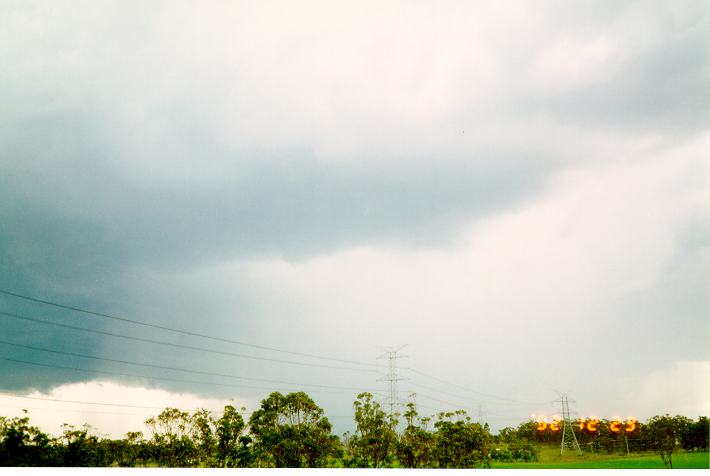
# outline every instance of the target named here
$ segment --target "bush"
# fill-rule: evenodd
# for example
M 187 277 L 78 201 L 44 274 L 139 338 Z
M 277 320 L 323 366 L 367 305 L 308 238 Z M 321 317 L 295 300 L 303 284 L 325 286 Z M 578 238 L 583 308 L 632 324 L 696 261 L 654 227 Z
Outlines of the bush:
M 509 449 L 513 459 L 517 461 L 534 462 L 538 460 L 538 453 L 537 446 L 532 443 L 525 441 L 518 440 L 513 442 L 509 445 Z
M 507 448 L 496 448 L 491 451 L 490 456 L 493 461 L 506 462 L 513 462 L 512 452 Z

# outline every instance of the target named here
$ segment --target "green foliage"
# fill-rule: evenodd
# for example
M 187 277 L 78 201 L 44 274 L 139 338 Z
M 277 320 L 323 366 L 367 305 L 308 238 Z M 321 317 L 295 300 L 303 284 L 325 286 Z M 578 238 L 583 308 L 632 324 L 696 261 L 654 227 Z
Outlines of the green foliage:
M 61 438 L 64 444 L 61 451 L 63 459 L 62 466 L 71 466 L 75 467 L 84 466 L 98 466 L 100 455 L 98 442 L 98 438 L 89 434 L 90 427 L 86 424 L 80 429 L 68 424 L 63 424 L 64 431 Z
M 432 458 L 434 443 L 434 436 L 427 429 L 430 418 L 419 418 L 416 408 L 414 403 L 409 403 L 404 416 L 407 422 L 407 426 L 396 445 L 396 455 L 401 464 L 406 468 L 423 468 L 429 466 Z
M 536 437 L 538 436 L 539 432 L 536 431 L 536 426 L 535 422 L 531 421 L 527 421 L 519 425 L 515 431 L 515 439 L 527 441 L 536 441 Z
M 0 466 L 56 466 L 61 464 L 60 459 L 56 453 L 56 449 L 51 438 L 36 427 L 29 425 L 29 416 L 8 419 L 0 416 Z
M 167 408 L 156 417 L 149 418 L 145 422 L 152 434 L 153 457 L 160 466 L 175 467 L 188 467 L 193 466 L 197 455 L 196 443 L 191 438 L 193 431 L 193 422 L 188 413 L 175 408 Z
M 496 447 L 491 450 L 490 455 L 492 461 L 501 462 L 513 462 L 512 452 L 506 447 Z
M 538 460 L 538 450 L 536 445 L 528 441 L 520 440 L 514 440 L 509 445 L 509 450 L 511 453 L 512 460 L 517 461 L 533 462 Z
M 130 467 L 136 465 L 142 465 L 146 463 L 149 458 L 147 446 L 144 440 L 144 436 L 142 432 L 128 432 L 125 439 L 122 440 L 123 446 L 122 450 L 117 456 L 117 464 L 122 467 Z
M 201 466 L 214 466 L 214 458 L 216 451 L 216 443 L 215 430 L 216 422 L 208 410 L 203 409 L 199 409 L 191 416 L 192 432 L 192 439 L 195 452 L 194 456 Z
M 682 447 L 686 450 L 696 450 L 707 451 L 709 444 L 709 437 L 710 423 L 707 417 L 701 415 L 697 422 L 690 422 L 681 436 L 681 440 Z
M 242 416 L 233 406 L 229 405 L 224 407 L 224 412 L 221 418 L 217 420 L 216 429 L 216 459 L 219 467 L 247 467 L 252 461 L 252 453 L 250 447 L 251 439 L 247 436 L 242 435 L 246 425 Z
M 658 416 L 651 418 L 645 426 L 646 437 L 651 445 L 659 454 L 665 466 L 673 468 L 672 455 L 679 445 L 682 434 L 686 433 L 691 422 L 688 418 L 680 416 L 672 417 L 670 415 Z
M 339 444 L 337 437 L 331 434 L 331 424 L 323 415 L 323 410 L 315 404 L 311 398 L 303 392 L 292 393 L 285 395 L 275 391 L 266 399 L 262 401 L 261 408 L 253 413 L 250 419 L 251 431 L 255 439 L 255 445 L 259 462 L 281 468 L 286 467 L 319 467 L 325 465 L 329 457 L 338 454 Z
M 490 446 L 492 438 L 487 428 L 477 423 L 473 422 L 463 409 L 455 412 L 439 413 L 437 421 L 434 425 L 436 429 L 435 437 L 434 454 L 440 468 L 465 468 L 490 467 Z
M 518 426 L 518 428 L 507 427 L 502 429 L 492 440 L 499 444 L 505 445 L 491 451 L 491 458 L 497 461 L 503 461 L 510 462 L 517 461 L 532 462 L 538 460 L 538 449 L 535 443 L 535 435 L 534 422 L 527 422 Z
M 352 453 L 347 465 L 355 467 L 368 467 L 379 468 L 391 463 L 392 459 L 392 452 L 397 441 L 397 434 L 395 430 L 397 423 L 396 415 L 387 415 L 378 402 L 374 400 L 372 394 L 365 392 L 359 394 L 354 403 L 356 430 L 349 443 Z
M 501 429 L 498 434 L 493 436 L 493 443 L 509 443 L 515 440 L 519 439 L 517 433 L 516 429 L 511 427 L 506 427 Z
M 464 411 L 440 413 L 430 431 L 430 418 L 419 416 L 414 403 L 409 403 L 403 417 L 407 425 L 399 436 L 396 431 L 398 415 L 388 415 L 369 393 L 360 393 L 354 403 L 356 430 L 354 434 L 346 433 L 342 442 L 331 433 L 331 427 L 322 410 L 303 392 L 282 395 L 276 391 L 262 402 L 261 408 L 254 412 L 247 426 L 239 411 L 228 405 L 220 418 L 213 417 L 209 411 L 202 409 L 190 414 L 175 408 L 168 408 L 146 422 L 152 437 L 146 441 L 142 432 L 129 432 L 123 440 L 102 439 L 92 434 L 89 426 L 76 427 L 65 424 L 59 437 L 53 438 L 32 425 L 27 415 L 17 418 L 0 417 L 0 466 L 83 466 L 244 467 L 347 467 L 470 468 L 489 467 L 493 461 L 496 467 L 563 468 L 644 468 L 663 467 L 708 468 L 708 454 L 699 452 L 708 448 L 708 418 L 703 416 L 696 421 L 682 416 L 655 416 L 644 424 L 638 423 L 633 431 L 611 432 L 607 420 L 600 421 L 596 433 L 574 427 L 585 454 L 559 453 L 560 432 L 537 432 L 535 423 L 530 421 L 501 430 L 494 438 L 486 427 L 472 421 Z M 650 458 L 639 454 L 648 451 L 657 452 L 661 457 Z M 627 456 L 627 443 L 631 455 Z

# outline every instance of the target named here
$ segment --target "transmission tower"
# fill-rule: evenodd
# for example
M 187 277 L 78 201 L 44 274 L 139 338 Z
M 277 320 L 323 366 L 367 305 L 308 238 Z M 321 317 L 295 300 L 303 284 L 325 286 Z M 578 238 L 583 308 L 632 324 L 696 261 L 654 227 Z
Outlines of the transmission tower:
M 385 352 L 377 358 L 380 359 L 388 359 L 388 373 L 377 380 L 388 382 L 388 398 L 387 403 L 390 415 L 394 415 L 396 407 L 399 405 L 397 387 L 397 382 L 406 379 L 397 375 L 397 368 L 396 363 L 397 359 L 408 357 L 399 353 L 407 344 L 394 348 L 380 348 Z
M 561 395 L 560 400 L 556 400 L 562 404 L 563 425 L 560 452 L 561 456 L 565 449 L 574 450 L 580 455 L 583 454 L 575 434 L 569 407 L 569 401 L 567 395 Z

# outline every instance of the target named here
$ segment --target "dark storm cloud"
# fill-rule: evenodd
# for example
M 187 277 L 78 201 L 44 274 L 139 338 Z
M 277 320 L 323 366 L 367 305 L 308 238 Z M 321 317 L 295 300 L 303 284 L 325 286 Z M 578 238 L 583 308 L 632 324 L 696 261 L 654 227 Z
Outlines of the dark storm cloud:
M 296 152 L 282 160 L 252 161 L 237 173 L 214 180 L 138 180 L 104 156 L 106 152 L 93 142 L 95 126 L 56 119 L 14 130 L 7 149 L 14 160 L 5 165 L 0 199 L 0 259 L 3 269 L 0 287 L 89 308 L 122 313 L 171 326 L 195 328 L 194 315 L 176 308 L 167 313 L 172 296 L 142 276 L 147 272 L 182 272 L 225 260 L 277 256 L 299 259 L 348 246 L 368 244 L 398 244 L 408 246 L 437 246 L 445 244 L 463 218 L 484 214 L 510 205 L 540 185 L 540 170 L 510 166 L 517 160 L 502 158 L 483 171 L 464 160 L 442 158 L 433 163 L 418 158 L 406 164 L 367 167 L 330 165 L 299 157 Z M 137 344 L 129 342 L 118 348 L 115 339 L 93 335 L 76 336 L 76 332 L 4 318 L 5 335 L 15 342 L 32 342 L 40 346 L 62 350 L 85 349 L 85 353 L 115 357 Z M 49 372 L 42 368 L 0 361 L 8 377 L 5 381 L 10 388 L 28 381 L 41 388 L 58 382 L 83 380 L 84 375 L 65 371 Z M 2 310 L 32 317 L 51 318 L 86 327 L 86 319 L 39 305 L 26 305 L 22 300 L 1 296 Z M 58 361 L 91 369 L 107 368 L 106 363 L 41 353 L 40 362 Z M 4 346 L 4 353 L 21 359 L 33 356 L 33 352 Z M 91 329 L 112 329 L 115 323 L 89 321 Z M 139 346 L 145 359 L 164 356 L 159 352 Z M 164 303 L 156 314 L 145 311 L 155 301 Z M 146 287 L 159 294 L 142 295 Z
M 0 287 L 96 309 L 145 314 L 136 296 L 145 284 L 143 272 L 180 272 L 225 260 L 272 256 L 299 259 L 348 246 L 368 244 L 395 244 L 414 246 L 443 245 L 464 219 L 509 206 L 540 186 L 541 172 L 535 161 L 514 157 L 487 158 L 485 169 L 459 157 L 441 157 L 432 162 L 416 156 L 409 161 L 366 166 L 319 163 L 295 151 L 285 157 L 251 158 L 237 171 L 214 180 L 146 178 L 138 179 L 113 159 L 93 138 L 99 135 L 95 124 L 60 118 L 29 122 L 5 130 L 5 150 L 14 160 L 5 163 L 0 205 L 0 258 L 4 271 Z M 88 335 L 78 340 L 73 332 L 4 318 L 6 334 L 16 342 L 31 342 L 55 349 L 85 348 L 89 354 L 123 353 L 110 338 Z M 80 375 L 60 371 L 49 373 L 38 367 L 28 367 L 33 386 L 80 379 Z M 46 306 L 29 306 L 14 298 L 3 296 L 3 310 L 47 319 Z M 147 318 L 170 326 L 185 319 L 183 327 L 194 328 L 189 316 L 163 312 Z M 14 364 L 2 363 L 10 375 L 8 385 L 23 381 Z M 85 326 L 83 320 L 49 310 L 49 316 Z M 105 364 L 70 358 L 71 365 L 85 364 L 92 368 L 105 368 Z M 31 351 L 6 348 L 8 355 L 32 355 Z M 112 327 L 100 321 L 91 327 L 99 330 Z M 153 350 L 142 350 L 142 355 L 161 355 Z
M 189 180 L 166 184 L 132 181 L 99 156 L 76 158 L 87 153 L 78 151 L 70 163 L 62 162 L 60 167 L 28 168 L 23 160 L 7 175 L 14 178 L 4 189 L 5 240 L 30 248 L 24 255 L 31 260 L 44 253 L 50 262 L 60 260 L 80 264 L 88 252 L 102 260 L 131 264 L 137 262 L 171 266 L 191 265 L 196 260 L 212 260 L 256 254 L 296 257 L 360 243 L 398 242 L 425 246 L 444 242 L 464 218 L 487 213 L 508 206 L 539 187 L 542 173 L 533 157 L 526 161 L 498 157 L 484 170 L 470 162 L 442 157 L 429 162 L 415 158 L 410 163 L 364 167 L 318 163 L 296 157 L 253 164 L 233 176 L 221 177 L 217 183 L 202 183 Z

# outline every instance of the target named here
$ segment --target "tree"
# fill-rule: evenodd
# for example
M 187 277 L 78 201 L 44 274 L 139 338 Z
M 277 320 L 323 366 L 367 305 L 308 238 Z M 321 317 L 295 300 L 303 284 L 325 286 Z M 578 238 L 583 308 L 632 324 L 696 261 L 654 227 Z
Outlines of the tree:
M 493 437 L 493 441 L 497 443 L 510 443 L 518 439 L 517 432 L 515 428 L 511 427 L 505 427 L 498 432 L 498 434 Z
M 430 463 L 433 450 L 434 437 L 427 429 L 430 418 L 419 418 L 415 404 L 411 402 L 407 404 L 407 411 L 403 414 L 407 422 L 407 426 L 396 445 L 396 454 L 401 464 L 407 468 L 420 468 L 427 467 Z
M 687 450 L 701 450 L 705 451 L 708 449 L 710 424 L 707 417 L 701 416 L 698 421 L 691 424 L 690 425 L 686 434 L 683 439 L 683 448 Z
M 30 425 L 26 410 L 24 410 L 25 416 L 8 419 L 0 416 L 0 466 L 58 466 L 62 464 L 61 458 L 56 451 L 55 441 L 36 427 Z
M 699 450 L 703 450 L 708 448 L 708 425 L 709 423 L 707 417 L 701 416 L 696 423 L 690 419 L 683 417 L 679 417 L 685 419 L 680 426 L 681 426 L 680 431 L 681 431 L 680 438 L 682 448 L 688 451 Z
M 354 403 L 356 427 L 356 431 L 350 442 L 353 453 L 353 459 L 350 463 L 355 466 L 373 467 L 378 468 L 389 462 L 391 454 L 397 441 L 397 435 L 395 429 L 397 424 L 396 415 L 387 415 L 379 403 L 374 400 L 372 394 L 366 392 L 358 394 Z
M 538 451 L 535 442 L 535 422 L 530 421 L 519 425 L 517 428 L 509 427 L 502 428 L 497 435 L 491 439 L 492 442 L 501 443 L 508 445 L 506 449 L 501 450 L 497 448 L 493 456 L 500 460 L 509 461 L 537 461 L 538 455 Z
M 536 429 L 536 423 L 531 420 L 525 422 L 520 424 L 517 428 L 515 433 L 518 439 L 524 440 L 532 442 L 536 441 L 537 436 L 539 432 Z
M 196 459 L 204 466 L 213 466 L 213 459 L 215 455 L 216 449 L 215 427 L 216 423 L 208 410 L 204 409 L 198 409 L 191 417 L 192 434 L 191 434 L 194 447 L 196 451 Z
M 97 460 L 98 440 L 95 436 L 89 435 L 90 427 L 87 423 L 79 430 L 75 426 L 65 423 L 63 426 L 63 433 L 61 438 L 64 444 L 62 448 L 62 453 L 63 457 L 62 466 L 68 467 L 95 466 L 100 465 Z
M 283 395 L 277 391 L 261 402 L 261 408 L 253 413 L 250 419 L 251 431 L 255 438 L 255 444 L 258 455 L 265 463 L 280 467 L 320 467 L 326 465 L 328 458 L 337 454 L 339 446 L 337 437 L 331 434 L 331 424 L 323 414 L 323 410 L 315 404 L 311 398 L 303 392 L 291 393 Z
M 470 418 L 463 409 L 455 412 L 440 413 L 436 422 L 435 445 L 434 453 L 440 468 L 465 468 L 490 467 L 490 448 L 491 436 L 487 428 L 477 423 L 471 422 Z
M 130 467 L 135 466 L 144 462 L 145 445 L 143 432 L 128 432 L 124 441 L 126 450 L 122 457 L 118 462 L 121 467 Z
M 682 433 L 687 423 L 687 418 L 679 416 L 673 417 L 666 415 L 662 416 L 658 415 L 651 418 L 645 426 L 645 434 L 652 448 L 658 452 L 665 466 L 673 469 L 672 460 L 672 454 L 678 445 Z
M 246 426 L 242 416 L 232 405 L 227 405 L 221 418 L 217 422 L 216 430 L 217 444 L 217 460 L 220 467 L 242 467 L 246 466 L 251 462 L 249 444 L 252 440 L 247 436 L 242 434 Z
M 193 422 L 188 413 L 175 408 L 166 408 L 160 415 L 147 419 L 145 423 L 153 434 L 152 442 L 155 452 L 154 456 L 157 463 L 162 466 L 173 467 L 187 467 L 192 466 L 196 451 L 191 436 L 193 432 Z

